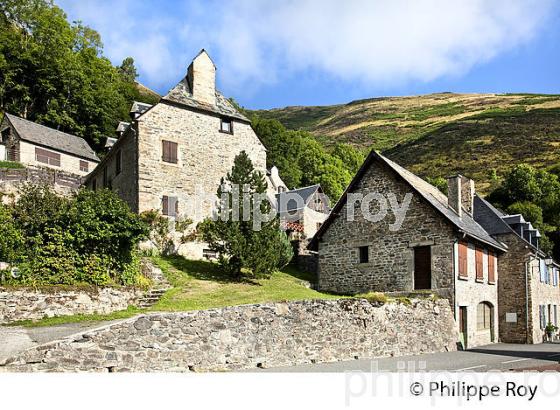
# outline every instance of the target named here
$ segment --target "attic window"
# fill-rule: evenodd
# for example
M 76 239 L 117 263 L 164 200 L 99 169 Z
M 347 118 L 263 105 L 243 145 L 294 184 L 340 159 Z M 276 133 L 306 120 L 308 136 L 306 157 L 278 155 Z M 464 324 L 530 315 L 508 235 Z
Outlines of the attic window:
M 79 163 L 79 167 L 81 172 L 89 172 L 89 163 L 86 161 L 80 160 Z
M 163 140 L 162 143 L 162 159 L 164 162 L 176 164 L 178 163 L 178 143 Z
M 231 119 L 227 118 L 221 118 L 220 127 L 220 132 L 226 133 L 233 134 L 233 123 Z

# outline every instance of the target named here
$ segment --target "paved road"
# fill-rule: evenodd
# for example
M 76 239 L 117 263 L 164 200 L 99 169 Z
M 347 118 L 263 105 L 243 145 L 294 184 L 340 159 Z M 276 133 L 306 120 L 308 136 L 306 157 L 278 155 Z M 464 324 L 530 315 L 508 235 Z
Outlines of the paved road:
M 0 363 L 18 353 L 35 346 L 59 339 L 94 328 L 111 324 L 120 321 L 115 319 L 115 321 L 93 322 L 71 323 L 54 326 L 29 328 L 21 327 L 0 326 Z
M 547 343 L 535 345 L 501 344 L 493 344 L 465 351 L 438 353 L 394 358 L 368 359 L 340 362 L 304 365 L 288 367 L 252 370 L 250 371 L 279 372 L 341 372 L 354 370 L 367 372 L 374 371 L 462 371 L 485 372 L 493 370 L 505 371 L 556 364 L 560 362 L 560 343 Z

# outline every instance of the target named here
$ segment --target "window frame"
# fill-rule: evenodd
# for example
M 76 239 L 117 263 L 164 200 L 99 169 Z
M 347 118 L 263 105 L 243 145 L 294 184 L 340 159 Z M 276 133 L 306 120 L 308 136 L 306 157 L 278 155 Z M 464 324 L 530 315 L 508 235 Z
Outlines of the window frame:
M 486 331 L 491 330 L 492 326 L 492 306 L 485 302 L 482 302 L 477 305 L 477 331 Z M 482 321 L 482 326 L 480 325 Z M 482 309 L 482 315 L 481 311 Z
M 40 163 L 56 167 L 61 167 L 61 154 L 47 149 L 35 146 L 35 160 Z M 46 158 L 46 161 L 39 159 L 41 157 Z
M 84 172 L 89 173 L 89 162 L 84 160 L 79 160 L 79 168 L 81 172 Z
M 477 247 L 475 247 L 475 280 L 480 283 L 484 282 L 484 262 L 483 264 L 484 256 L 484 252 L 483 248 Z
M 491 284 L 495 284 L 496 282 L 497 263 L 497 259 L 496 254 L 492 251 L 488 251 L 488 283 Z
M 224 117 L 220 117 L 220 123 L 219 132 L 227 134 L 233 135 L 234 132 L 233 127 L 233 122 L 234 122 L 232 118 Z M 223 128 L 223 124 L 225 123 L 229 123 L 229 130 L 224 130 Z

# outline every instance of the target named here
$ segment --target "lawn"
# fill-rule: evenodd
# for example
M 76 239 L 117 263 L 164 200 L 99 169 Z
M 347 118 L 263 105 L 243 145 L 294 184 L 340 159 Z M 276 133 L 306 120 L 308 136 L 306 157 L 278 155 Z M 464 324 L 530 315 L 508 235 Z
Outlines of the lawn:
M 269 279 L 254 280 L 241 282 L 232 281 L 223 275 L 217 264 L 209 262 L 188 260 L 178 256 L 153 258 L 154 262 L 161 268 L 173 287 L 161 299 L 151 310 L 162 311 L 187 311 L 245 304 L 281 301 L 311 299 L 333 299 L 341 297 L 323 293 L 308 288 L 303 284 L 312 280 L 311 275 L 301 272 L 293 267 L 288 267 L 279 272 L 274 273 Z
M 24 167 L 21 163 L 10 161 L 0 161 L 0 169 L 23 169 Z
M 64 316 L 49 318 L 33 321 L 28 320 L 10 323 L 9 326 L 22 326 L 31 327 L 52 326 L 68 323 L 98 321 L 105 321 L 128 318 L 141 313 L 160 311 L 188 311 L 246 304 L 281 301 L 313 299 L 334 299 L 342 297 L 316 291 L 305 286 L 306 282 L 314 281 L 312 275 L 302 272 L 291 266 L 285 268 L 273 274 L 269 279 L 249 280 L 241 282 L 231 281 L 222 273 L 217 264 L 210 262 L 188 260 L 180 256 L 152 257 L 153 262 L 160 267 L 172 286 L 155 305 L 147 309 L 140 309 L 132 306 L 125 310 L 103 315 L 99 314 Z

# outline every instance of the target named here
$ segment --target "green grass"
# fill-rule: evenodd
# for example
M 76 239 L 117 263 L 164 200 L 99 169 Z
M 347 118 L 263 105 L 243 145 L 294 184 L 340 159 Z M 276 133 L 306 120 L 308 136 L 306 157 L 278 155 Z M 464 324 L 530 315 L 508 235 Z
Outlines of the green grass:
M 279 272 L 274 273 L 269 279 L 264 279 L 241 282 L 235 282 L 231 281 L 221 273 L 218 265 L 210 262 L 188 260 L 178 256 L 154 258 L 154 262 L 161 268 L 173 286 L 152 309 L 162 311 L 182 311 L 197 310 L 245 304 L 308 299 L 335 299 L 341 297 L 315 291 L 304 286 L 304 281 L 312 280 L 311 276 L 292 267 L 288 267 Z
M 81 314 L 69 316 L 60 316 L 48 318 L 44 318 L 39 320 L 27 320 L 12 322 L 3 326 L 41 327 L 53 326 L 71 323 L 102 321 L 108 321 L 128 318 L 144 312 L 147 310 L 130 306 L 128 309 L 111 313 L 112 314 Z
M 314 281 L 313 275 L 298 270 L 291 266 L 273 274 L 269 279 L 251 280 L 240 282 L 231 281 L 221 272 L 217 264 L 204 261 L 192 261 L 179 256 L 153 257 L 153 261 L 161 268 L 172 286 L 155 305 L 148 309 L 141 309 L 131 306 L 126 310 L 105 314 L 77 315 L 46 318 L 34 321 L 29 320 L 13 322 L 6 326 L 38 327 L 59 325 L 68 323 L 106 321 L 129 318 L 138 314 L 157 311 L 187 311 L 257 303 L 314 299 L 335 299 L 343 297 L 322 293 L 308 288 L 303 284 Z
M 21 169 L 25 168 L 21 163 L 10 161 L 0 161 L 0 169 Z

